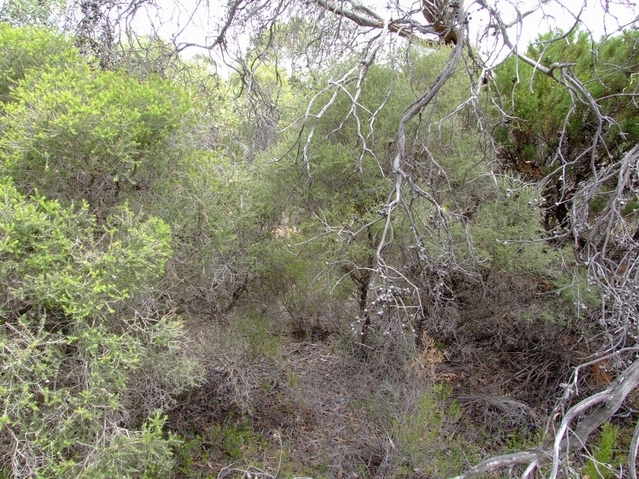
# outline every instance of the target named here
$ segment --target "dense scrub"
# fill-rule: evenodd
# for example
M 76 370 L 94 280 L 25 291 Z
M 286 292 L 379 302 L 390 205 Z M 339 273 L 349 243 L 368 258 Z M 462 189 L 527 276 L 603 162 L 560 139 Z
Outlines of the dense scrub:
M 468 468 L 486 454 L 523 448 L 539 440 L 574 369 L 614 342 L 631 347 L 636 336 L 632 293 L 626 309 L 604 295 L 621 291 L 636 270 L 636 172 L 628 159 L 638 136 L 636 104 L 609 95 L 636 89 L 635 33 L 597 43 L 598 57 L 589 64 L 586 36 L 568 35 L 564 48 L 531 46 L 529 56 L 549 66 L 556 54 L 585 76 L 589 93 L 615 121 L 597 129 L 602 121 L 549 79 L 509 59 L 495 71 L 493 104 L 484 92 L 467 101 L 467 72 L 457 68 L 433 101 L 405 123 L 410 135 L 400 176 L 392 160 L 398 149 L 397 125 L 450 62 L 454 47 L 403 49 L 358 71 L 346 57 L 317 73 L 291 75 L 258 48 L 266 39 L 253 39 L 254 68 L 220 78 L 203 59 L 183 61 L 155 39 L 109 51 L 109 63 L 74 46 L 74 39 L 45 29 L 0 24 L 0 424 L 0 475 L 15 477 L 448 477 Z M 613 445 L 630 443 L 629 425 L 636 412 L 630 408 L 602 429 L 590 458 L 578 458 L 573 468 L 591 476 L 604 461 L 613 472 L 622 458 Z M 575 382 L 582 394 L 594 394 L 609 385 L 619 364 L 603 359 L 590 365 Z M 278 25 L 268 40 L 292 55 L 308 24 L 295 20 Z M 595 276 L 582 255 L 606 242 L 606 268 Z M 572 162 L 559 161 L 591 140 L 593 128 L 604 142 Z M 617 168 L 627 176 L 597 176 Z M 606 323 L 626 330 L 612 335 Z M 590 182 L 590 197 L 578 185 Z

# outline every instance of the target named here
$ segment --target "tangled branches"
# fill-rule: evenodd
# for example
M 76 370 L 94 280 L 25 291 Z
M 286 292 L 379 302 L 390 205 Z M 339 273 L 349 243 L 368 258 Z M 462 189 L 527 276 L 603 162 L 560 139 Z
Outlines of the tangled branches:
M 621 406 L 628 395 L 639 383 L 639 360 L 635 360 L 606 389 L 579 402 L 566 411 L 561 422 L 555 431 L 552 447 L 542 445 L 538 450 L 519 452 L 490 458 L 454 479 L 466 479 L 504 467 L 511 467 L 515 465 L 527 465 L 522 478 L 533 477 L 532 474 L 546 464 L 551 463 L 553 467 L 548 478 L 556 479 L 561 466 L 568 467 L 564 461 L 570 453 L 577 451 L 585 447 L 590 435 L 614 414 Z M 636 467 L 635 463 L 639 434 L 635 432 L 630 450 L 628 469 L 632 477 L 636 477 Z M 568 396 L 573 390 L 574 382 L 566 386 Z M 577 418 L 581 418 L 575 427 L 571 429 L 571 423 Z

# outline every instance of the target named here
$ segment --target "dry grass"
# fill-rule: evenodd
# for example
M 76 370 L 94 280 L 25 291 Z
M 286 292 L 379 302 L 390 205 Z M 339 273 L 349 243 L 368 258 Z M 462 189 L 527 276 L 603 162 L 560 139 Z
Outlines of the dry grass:
M 201 437 L 204 459 L 180 477 L 205 477 L 223 472 L 223 478 L 242 477 L 251 466 L 255 477 L 291 477 L 338 478 L 371 477 L 426 478 L 413 466 L 430 452 L 402 447 L 402 438 L 414 438 L 439 449 L 431 452 L 444 456 L 450 449 L 444 442 L 460 437 L 480 448 L 502 446 L 512 434 L 532 433 L 547 418 L 546 404 L 557 392 L 557 385 L 586 352 L 570 327 L 551 323 L 539 318 L 522 318 L 523 312 L 534 310 L 536 302 L 545 300 L 528 282 L 501 281 L 486 292 L 468 291 L 446 307 L 455 320 L 454 328 L 446 328 L 434 321 L 426 322 L 419 341 L 390 337 L 376 347 L 375 352 L 363 358 L 351 334 L 338 331 L 339 318 L 312 318 L 301 336 L 299 321 L 285 317 L 283 309 L 272 307 L 249 316 L 244 326 L 232 317 L 222 324 L 200 323 L 193 326 L 208 364 L 209 374 L 206 385 L 181 397 L 181 403 L 170 412 L 168 427 L 187 437 Z M 441 432 L 406 423 L 406 417 L 429 421 L 419 410 L 435 382 L 447 383 L 461 406 L 461 419 L 441 421 Z M 233 440 L 242 444 L 234 453 L 226 443 Z M 432 409 L 444 414 L 448 406 L 434 404 Z M 486 439 L 481 430 L 493 437 L 491 443 L 478 444 Z M 457 463 L 468 461 L 461 455 Z M 435 471 L 427 477 L 439 477 Z

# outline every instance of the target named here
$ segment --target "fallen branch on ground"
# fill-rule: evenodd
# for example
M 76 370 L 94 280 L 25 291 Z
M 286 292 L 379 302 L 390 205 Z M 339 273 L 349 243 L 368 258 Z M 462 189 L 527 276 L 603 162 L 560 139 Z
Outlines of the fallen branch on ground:
M 520 452 L 492 457 L 475 466 L 469 470 L 453 479 L 466 479 L 505 467 L 511 467 L 515 465 L 527 465 L 521 478 L 527 478 L 542 465 L 552 463 L 552 469 L 549 478 L 556 479 L 561 464 L 569 455 L 583 448 L 586 444 L 590 435 L 619 410 L 628 395 L 639 383 L 639 359 L 633 362 L 608 388 L 581 401 L 569 409 L 564 416 L 556 432 L 553 447 Z M 639 435 L 636 431 L 630 448 L 631 452 L 636 452 L 639 440 Z M 629 471 L 635 471 L 636 453 L 629 456 Z M 583 417 L 574 429 L 570 429 L 571 421 L 583 415 Z

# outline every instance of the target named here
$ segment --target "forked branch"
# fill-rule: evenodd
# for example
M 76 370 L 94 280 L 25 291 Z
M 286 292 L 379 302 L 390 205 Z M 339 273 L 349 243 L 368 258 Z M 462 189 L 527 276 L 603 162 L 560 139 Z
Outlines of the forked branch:
M 367 7 L 353 3 L 351 9 L 345 6 L 348 2 L 334 2 L 330 0 L 314 0 L 317 4 L 331 12 L 344 17 L 350 20 L 360 26 L 373 29 L 387 29 L 392 32 L 416 42 L 430 44 L 435 42 L 416 36 L 415 33 L 438 35 L 447 43 L 457 43 L 457 38 L 456 33 L 452 26 L 448 24 L 443 30 L 441 19 L 437 19 L 437 23 L 433 22 L 433 25 L 423 25 L 409 17 L 392 20 L 385 20 L 376 13 Z M 455 41 L 451 41 L 454 35 Z

